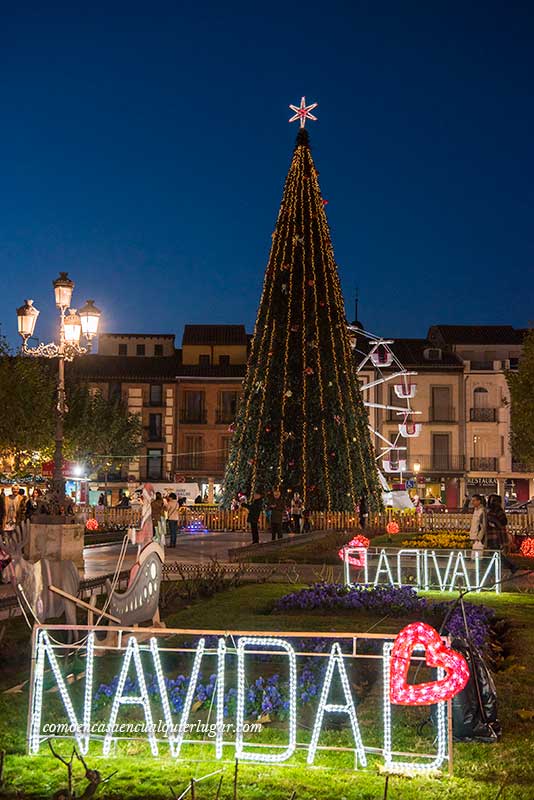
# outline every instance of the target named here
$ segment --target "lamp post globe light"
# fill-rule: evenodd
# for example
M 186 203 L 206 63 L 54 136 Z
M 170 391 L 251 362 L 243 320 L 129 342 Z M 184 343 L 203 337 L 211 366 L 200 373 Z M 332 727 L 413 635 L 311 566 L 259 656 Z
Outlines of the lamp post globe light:
M 59 276 L 53 283 L 56 306 L 59 310 L 59 343 L 40 344 L 36 347 L 28 347 L 28 339 L 33 336 L 37 319 L 40 313 L 33 304 L 33 300 L 26 300 L 23 306 L 17 309 L 18 331 L 23 340 L 22 355 L 58 359 L 58 373 L 54 465 L 50 506 L 55 506 L 53 513 L 61 513 L 62 507 L 66 512 L 65 482 L 63 472 L 63 443 L 64 415 L 68 411 L 65 399 L 65 386 L 64 369 L 65 361 L 72 361 L 74 357 L 90 351 L 92 340 L 97 334 L 101 312 L 94 304 L 94 300 L 88 300 L 79 312 L 70 307 L 75 284 L 68 276 L 67 272 L 60 272 Z M 83 335 L 87 343 L 87 347 L 80 346 L 80 340 Z

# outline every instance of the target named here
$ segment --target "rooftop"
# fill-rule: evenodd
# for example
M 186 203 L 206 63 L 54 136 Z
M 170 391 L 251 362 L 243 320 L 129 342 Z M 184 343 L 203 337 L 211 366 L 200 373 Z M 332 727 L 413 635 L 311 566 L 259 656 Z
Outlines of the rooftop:
M 183 365 L 181 358 L 181 351 L 177 351 L 175 356 L 154 358 L 130 356 L 87 355 L 77 359 L 67 366 L 76 375 L 87 380 L 102 381 L 119 381 L 130 382 L 156 380 L 171 382 L 178 378 L 217 378 L 226 379 L 230 378 L 243 379 L 246 369 L 246 364 L 228 365 Z
M 193 345 L 240 345 L 247 346 L 248 340 L 246 330 L 244 325 L 185 325 L 182 341 L 182 346 Z
M 497 344 L 510 345 L 514 344 L 521 345 L 525 335 L 525 330 L 515 328 L 510 325 L 433 325 L 428 332 L 428 338 L 437 343 L 441 342 L 445 345 L 488 345 Z

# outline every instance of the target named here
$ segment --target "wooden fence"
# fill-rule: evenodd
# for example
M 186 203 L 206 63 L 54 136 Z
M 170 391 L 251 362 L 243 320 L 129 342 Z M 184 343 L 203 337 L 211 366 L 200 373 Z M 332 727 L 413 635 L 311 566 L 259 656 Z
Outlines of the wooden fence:
M 397 522 L 401 532 L 430 532 L 440 530 L 469 530 L 472 515 L 468 513 L 427 512 L 418 515 L 411 511 L 405 512 L 392 509 L 383 512 L 370 514 L 366 529 L 375 534 L 384 533 L 387 523 L 393 520 Z M 248 513 L 244 508 L 237 512 L 222 510 L 216 507 L 193 506 L 183 509 L 180 525 L 215 531 L 235 531 L 246 530 Z M 86 520 L 93 516 L 100 523 L 111 528 L 118 526 L 128 527 L 139 526 L 141 517 L 141 507 L 135 507 L 128 509 L 80 506 L 77 511 L 81 519 Z M 337 531 L 354 531 L 360 528 L 357 514 L 348 512 L 310 512 L 310 530 Z M 534 530 L 534 512 L 522 514 L 508 514 L 508 530 L 513 533 L 524 533 Z M 268 521 L 263 514 L 259 522 L 259 528 L 265 530 L 270 526 Z

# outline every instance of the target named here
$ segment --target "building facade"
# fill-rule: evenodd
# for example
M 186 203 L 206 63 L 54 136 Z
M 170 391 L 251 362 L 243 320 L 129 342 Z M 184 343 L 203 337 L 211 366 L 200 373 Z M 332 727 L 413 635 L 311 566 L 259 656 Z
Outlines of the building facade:
M 394 366 L 380 370 L 393 379 L 377 382 L 365 395 L 376 406 L 369 409 L 377 453 L 394 441 L 399 449 L 389 454 L 390 471 L 384 474 L 393 483 L 407 482 L 421 497 L 438 499 L 452 507 L 461 506 L 467 494 L 497 492 L 512 501 L 522 501 L 534 496 L 534 475 L 515 462 L 510 451 L 510 410 L 506 371 L 518 368 L 524 331 L 507 326 L 431 326 L 426 339 L 398 339 L 390 346 L 405 369 L 416 374 L 408 380 L 416 385 L 415 397 L 409 402 L 416 413 L 412 419 L 420 428 L 418 436 L 399 437 L 399 399 L 395 392 Z M 145 443 L 138 459 L 118 466 L 107 476 L 113 499 L 130 484 L 140 481 L 198 483 L 201 494 L 213 499 L 222 480 L 232 435 L 232 427 L 241 393 L 251 338 L 242 325 L 185 325 L 180 349 L 175 348 L 174 334 L 103 334 L 99 342 L 99 353 L 77 360 L 76 368 L 81 378 L 107 397 L 121 397 L 131 411 L 142 416 Z M 358 374 L 363 383 L 374 384 L 379 374 L 370 363 Z M 93 485 L 101 491 L 103 475 Z M 394 471 L 396 463 L 404 469 Z

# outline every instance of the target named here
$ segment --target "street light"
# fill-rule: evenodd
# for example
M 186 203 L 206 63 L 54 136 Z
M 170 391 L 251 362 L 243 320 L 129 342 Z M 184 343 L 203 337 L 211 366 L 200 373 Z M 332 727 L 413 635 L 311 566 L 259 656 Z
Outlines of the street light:
M 58 372 L 54 466 L 52 485 L 53 491 L 53 503 L 59 508 L 65 504 L 65 482 L 63 474 L 63 429 L 65 413 L 68 411 L 65 400 L 64 361 L 72 361 L 75 356 L 87 353 L 90 349 L 92 340 L 97 333 L 101 311 L 94 306 L 94 301 L 88 300 L 79 313 L 70 307 L 73 291 L 75 285 L 66 272 L 60 272 L 59 277 L 53 281 L 55 300 L 60 316 L 59 343 L 40 344 L 36 347 L 28 347 L 28 339 L 33 336 L 39 311 L 34 307 L 32 300 L 26 300 L 23 306 L 17 309 L 18 331 L 23 340 L 22 355 L 58 359 Z M 82 334 L 87 341 L 89 347 L 83 347 L 79 344 Z

